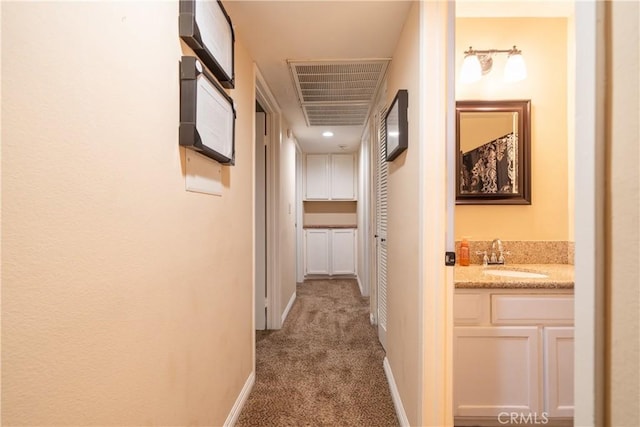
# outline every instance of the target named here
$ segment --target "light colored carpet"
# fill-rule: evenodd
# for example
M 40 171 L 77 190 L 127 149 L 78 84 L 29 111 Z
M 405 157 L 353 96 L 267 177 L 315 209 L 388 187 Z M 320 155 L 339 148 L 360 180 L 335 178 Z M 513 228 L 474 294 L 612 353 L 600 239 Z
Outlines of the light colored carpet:
M 368 298 L 361 297 L 356 280 L 314 280 L 298 285 L 297 298 L 282 329 L 277 331 L 257 331 L 256 348 L 256 382 L 239 418 L 237 426 L 397 426 L 398 423 L 383 368 L 384 351 L 378 341 L 376 328 L 370 324 Z

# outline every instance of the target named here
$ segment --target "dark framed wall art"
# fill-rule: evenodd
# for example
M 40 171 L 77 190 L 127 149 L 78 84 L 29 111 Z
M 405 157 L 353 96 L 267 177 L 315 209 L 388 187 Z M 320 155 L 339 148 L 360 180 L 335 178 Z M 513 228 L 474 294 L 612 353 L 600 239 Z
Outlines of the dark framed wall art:
M 386 139 L 386 161 L 392 161 L 408 148 L 408 120 L 407 116 L 408 104 L 408 90 L 401 89 L 397 93 L 385 117 Z
M 209 69 L 224 88 L 235 88 L 234 59 L 234 45 L 235 37 L 231 21 L 225 9 L 220 1 L 190 0 L 181 0 L 179 12 L 179 35 Z
M 235 127 L 236 113 L 233 101 L 224 90 L 202 65 L 197 57 L 183 56 L 180 63 L 180 111 L 179 144 L 196 151 L 223 164 L 233 165 L 235 161 Z

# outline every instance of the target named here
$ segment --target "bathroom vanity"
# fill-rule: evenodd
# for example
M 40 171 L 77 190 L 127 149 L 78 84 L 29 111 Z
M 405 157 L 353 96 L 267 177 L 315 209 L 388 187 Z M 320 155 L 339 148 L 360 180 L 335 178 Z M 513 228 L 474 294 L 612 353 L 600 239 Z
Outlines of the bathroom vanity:
M 574 327 L 573 266 L 564 264 L 539 264 L 535 265 L 513 265 L 494 268 L 477 265 L 455 268 L 454 321 L 454 373 L 453 377 L 454 395 L 454 414 L 456 425 L 502 425 L 514 415 L 523 425 L 525 420 L 532 424 L 571 425 L 573 414 L 573 368 L 574 348 L 573 341 Z

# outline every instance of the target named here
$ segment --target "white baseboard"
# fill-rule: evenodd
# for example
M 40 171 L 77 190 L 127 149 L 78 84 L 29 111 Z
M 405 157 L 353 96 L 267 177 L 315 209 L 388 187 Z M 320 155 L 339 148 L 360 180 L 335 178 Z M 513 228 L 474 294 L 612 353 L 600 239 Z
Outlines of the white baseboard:
M 290 309 L 291 309 L 296 298 L 296 292 L 294 291 L 283 313 L 282 312 L 281 322 L 281 326 L 285 324 L 284 323 L 289 313 Z
M 360 294 L 364 296 L 364 292 L 362 284 L 359 276 L 356 276 L 357 283 L 359 287 L 360 293 Z
M 410 427 L 408 419 L 402 403 L 388 359 L 385 356 L 383 363 L 384 371 L 386 375 L 389 385 L 392 399 L 395 408 L 399 423 L 401 427 Z
M 361 295 L 365 297 L 369 297 L 370 295 L 370 289 L 364 287 L 363 283 L 361 280 L 360 275 L 356 275 L 356 279 L 360 290 Z
M 224 424 L 225 427 L 233 427 L 236 423 L 238 419 L 246 401 L 248 398 L 254 384 L 255 380 L 255 371 L 252 371 L 245 383 L 241 391 Z

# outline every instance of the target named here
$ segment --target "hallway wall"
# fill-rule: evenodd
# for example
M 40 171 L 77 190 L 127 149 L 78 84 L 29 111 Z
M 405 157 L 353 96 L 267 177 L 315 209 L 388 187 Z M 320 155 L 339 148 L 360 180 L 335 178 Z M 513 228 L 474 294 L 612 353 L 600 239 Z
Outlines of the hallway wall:
M 387 299 L 388 303 L 387 344 L 387 355 L 410 425 L 418 425 L 421 408 L 419 399 L 421 363 L 420 312 L 419 243 L 420 239 L 419 208 L 419 143 L 418 137 L 419 109 L 419 4 L 415 2 L 410 11 L 387 73 L 387 106 L 389 106 L 399 89 L 408 89 L 409 117 L 408 148 L 392 162 L 388 163 L 388 218 L 387 241 L 388 254 Z
M 640 272 L 638 261 L 640 257 L 640 174 L 638 170 L 640 133 L 640 42 L 640 4 L 636 2 L 614 2 L 610 5 L 610 22 L 607 46 L 613 52 L 608 58 L 609 79 L 607 120 L 610 128 L 607 137 L 609 169 L 608 176 L 609 209 L 606 222 L 610 234 L 608 242 L 611 252 L 607 261 L 608 315 L 607 387 L 609 391 L 607 421 L 611 426 L 634 426 L 640 424 L 640 339 L 640 292 L 638 287 Z
M 2 424 L 11 425 L 222 425 L 253 369 L 252 242 L 252 122 L 255 91 L 253 65 L 242 43 L 235 42 L 236 89 L 229 92 L 236 103 L 236 166 L 223 168 L 224 191 L 221 197 L 185 192 L 185 153 L 178 145 L 179 99 L 178 62 L 182 52 L 178 34 L 178 2 L 2 2 Z

